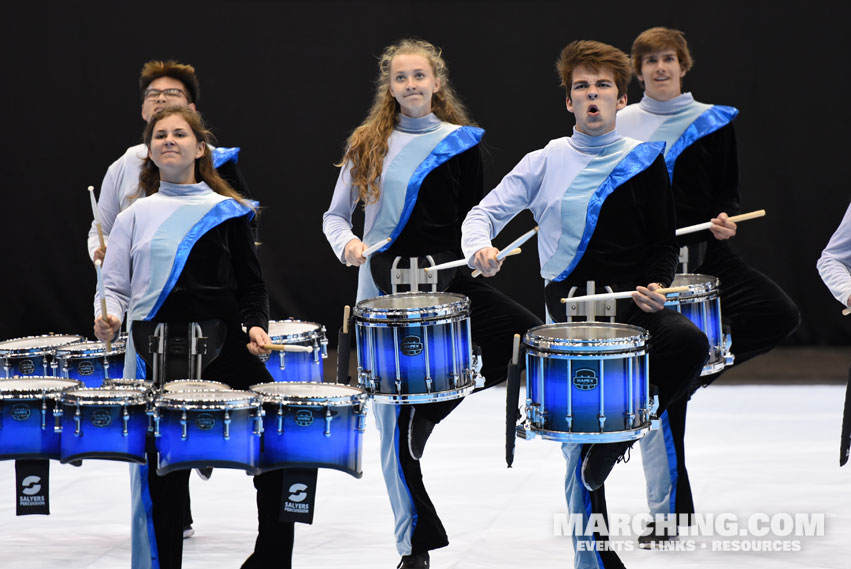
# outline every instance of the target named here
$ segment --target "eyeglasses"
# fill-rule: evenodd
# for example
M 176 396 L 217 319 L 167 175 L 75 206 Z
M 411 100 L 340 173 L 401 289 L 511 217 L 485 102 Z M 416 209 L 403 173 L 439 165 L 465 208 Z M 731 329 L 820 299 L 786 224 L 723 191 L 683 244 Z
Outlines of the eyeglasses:
M 158 89 L 150 88 L 143 93 L 143 100 L 157 100 L 162 94 L 168 99 L 174 99 L 182 97 L 189 99 L 188 94 L 180 88 L 170 88 L 162 90 Z

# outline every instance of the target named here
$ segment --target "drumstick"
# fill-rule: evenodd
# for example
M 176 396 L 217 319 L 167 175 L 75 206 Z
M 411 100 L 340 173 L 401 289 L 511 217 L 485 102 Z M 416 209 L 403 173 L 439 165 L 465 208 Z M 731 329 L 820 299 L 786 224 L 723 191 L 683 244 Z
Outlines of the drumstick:
M 520 335 L 516 333 L 513 337 L 513 343 L 511 364 L 517 366 L 519 359 L 519 353 Z
M 565 304 L 569 302 L 583 302 L 603 300 L 614 300 L 631 298 L 633 291 L 623 291 L 625 292 L 595 294 L 582 296 L 561 298 L 561 303 Z M 666 294 L 671 293 L 685 292 L 689 290 L 689 286 L 677 286 L 679 287 L 662 288 L 652 291 L 664 295 Z
M 98 289 L 101 299 L 101 305 L 102 319 L 108 323 L 107 317 L 108 315 L 104 286 L 101 269 L 101 261 L 97 259 L 94 263 L 96 268 Z M 107 352 L 111 352 L 111 342 L 108 338 L 105 342 Z
M 295 352 L 300 352 L 304 353 L 309 352 L 313 352 L 314 348 L 309 346 L 294 345 L 280 344 L 263 344 L 262 348 L 272 351 Z
M 393 239 L 389 237 L 376 243 L 368 247 L 363 251 L 362 256 L 367 257 L 372 254 L 392 240 Z M 352 266 L 351 263 L 346 262 L 346 266 Z
M 350 315 L 350 306 L 345 304 L 344 308 L 344 312 L 342 328 L 342 334 L 348 334 L 348 326 Z
M 435 271 L 459 267 L 467 265 L 469 263 L 465 258 L 460 260 L 452 261 L 429 267 L 425 267 L 424 269 L 426 272 Z M 522 252 L 522 249 L 518 247 L 508 252 L 506 256 L 511 256 L 519 254 Z
M 713 223 L 711 221 L 677 229 L 675 233 L 678 236 L 712 228 Z M 744 221 L 761 217 L 766 216 L 766 211 L 763 209 L 730 217 L 727 220 L 734 222 Z
M 93 191 L 94 191 L 94 186 L 88 186 L 93 214 L 93 218 L 95 222 L 98 234 L 100 246 L 104 251 L 106 247 L 101 223 L 99 217 L 99 213 L 96 200 L 95 199 Z
M 539 227 L 535 225 L 535 227 L 522 235 L 499 252 L 496 256 L 497 260 L 501 260 L 508 256 L 510 252 L 524 243 L 539 232 Z M 478 277 L 482 272 L 478 269 L 472 272 L 472 278 Z

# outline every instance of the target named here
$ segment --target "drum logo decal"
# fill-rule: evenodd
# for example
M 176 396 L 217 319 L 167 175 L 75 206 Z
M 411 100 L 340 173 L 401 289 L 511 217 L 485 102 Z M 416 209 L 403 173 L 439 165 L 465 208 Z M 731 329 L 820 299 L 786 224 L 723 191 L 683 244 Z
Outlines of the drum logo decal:
M 401 352 L 407 356 L 417 356 L 423 352 L 423 343 L 421 338 L 417 336 L 407 336 L 401 340 Z
M 196 418 L 195 423 L 200 430 L 205 431 L 211 430 L 215 424 L 215 420 L 211 414 L 207 413 L 202 413 Z
M 31 415 L 31 410 L 29 406 L 24 404 L 17 404 L 12 407 L 11 414 L 12 418 L 17 421 L 25 421 L 29 419 Z
M 98 409 L 93 412 L 91 416 L 91 422 L 93 426 L 98 427 L 107 427 L 111 422 L 111 416 L 108 410 L 104 409 Z
M 79 363 L 78 368 L 78 373 L 82 376 L 89 376 L 93 374 L 95 367 L 93 363 L 89 360 L 84 360 Z
M 314 417 L 312 411 L 304 409 L 300 409 L 302 410 L 298 410 L 295 416 L 295 423 L 299 426 L 305 427 L 310 426 L 313 422 Z
M 29 375 L 33 374 L 35 370 L 35 366 L 33 361 L 29 359 L 24 359 L 19 362 L 18 369 L 22 375 Z
M 595 370 L 591 369 L 579 369 L 574 372 L 573 383 L 578 390 L 589 391 L 597 388 L 599 381 Z

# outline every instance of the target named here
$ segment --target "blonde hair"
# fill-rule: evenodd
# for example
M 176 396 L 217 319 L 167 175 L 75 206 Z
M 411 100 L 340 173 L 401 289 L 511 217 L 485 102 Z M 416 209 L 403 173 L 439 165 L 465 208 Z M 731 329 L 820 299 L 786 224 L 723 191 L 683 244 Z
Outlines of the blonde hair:
M 379 180 L 382 173 L 383 162 L 388 150 L 388 139 L 396 123 L 400 108 L 390 91 L 390 66 L 394 57 L 403 54 L 421 55 L 428 60 L 441 88 L 432 95 L 432 112 L 443 121 L 464 126 L 475 124 L 469 117 L 464 106 L 457 97 L 449 82 L 447 65 L 442 56 L 441 50 L 426 41 L 407 38 L 386 47 L 379 59 L 379 70 L 374 101 L 367 117 L 352 133 L 348 139 L 345 152 L 338 166 L 351 165 L 352 186 L 358 189 L 359 199 L 365 205 L 377 201 L 380 194 Z

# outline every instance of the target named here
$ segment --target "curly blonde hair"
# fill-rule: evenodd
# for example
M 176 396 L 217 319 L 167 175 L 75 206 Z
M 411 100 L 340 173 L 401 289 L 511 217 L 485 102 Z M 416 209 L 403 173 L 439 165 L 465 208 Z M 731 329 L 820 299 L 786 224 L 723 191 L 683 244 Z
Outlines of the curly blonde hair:
M 448 79 L 448 69 L 440 49 L 427 41 L 405 38 L 387 47 L 379 58 L 375 97 L 367 118 L 354 130 L 348 139 L 345 152 L 338 166 L 343 166 L 347 163 L 351 164 L 351 177 L 353 186 L 358 189 L 359 199 L 365 205 L 377 201 L 380 194 L 379 180 L 382 172 L 383 162 L 388 150 L 388 139 L 397 121 L 400 107 L 390 91 L 390 65 L 395 56 L 405 54 L 421 55 L 428 60 L 441 88 L 432 95 L 432 112 L 443 121 L 463 126 L 475 124 L 470 118 L 465 107 L 457 97 Z

